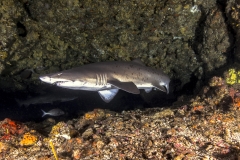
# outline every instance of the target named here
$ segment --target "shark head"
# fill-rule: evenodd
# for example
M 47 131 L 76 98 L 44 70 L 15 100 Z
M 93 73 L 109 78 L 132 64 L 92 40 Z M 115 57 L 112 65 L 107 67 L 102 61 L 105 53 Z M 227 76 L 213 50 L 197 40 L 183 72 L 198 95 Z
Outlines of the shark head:
M 164 74 L 161 78 L 160 83 L 159 81 L 159 85 L 164 87 L 166 92 L 167 92 L 168 95 L 169 91 L 169 86 L 170 80 L 169 76 L 165 75 Z
M 57 82 L 64 81 L 69 81 L 65 78 L 61 77 L 62 73 L 58 73 L 56 74 L 52 74 L 41 76 L 39 78 L 40 80 L 46 83 L 53 84 Z

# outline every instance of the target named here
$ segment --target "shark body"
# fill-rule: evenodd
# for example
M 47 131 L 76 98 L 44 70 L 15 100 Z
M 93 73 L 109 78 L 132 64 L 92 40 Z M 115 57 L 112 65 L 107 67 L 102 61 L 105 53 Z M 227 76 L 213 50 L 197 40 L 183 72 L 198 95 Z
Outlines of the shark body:
M 75 68 L 51 74 L 40 76 L 40 80 L 47 83 L 55 85 L 61 87 L 76 90 L 80 90 L 97 91 L 102 99 L 106 102 L 110 102 L 114 97 L 120 89 L 133 94 L 138 94 L 140 93 L 139 89 L 143 89 L 147 92 L 149 92 L 154 88 L 169 93 L 169 88 L 170 78 L 164 73 L 159 69 L 155 69 L 145 66 L 140 60 L 135 60 L 130 62 L 119 61 L 105 62 L 101 62 L 89 64 Z
M 20 107 L 23 106 L 27 107 L 31 105 L 42 104 L 53 104 L 59 102 L 66 102 L 74 100 L 78 98 L 79 96 L 78 92 L 76 91 L 74 91 L 74 92 L 70 90 L 57 87 L 51 87 L 51 88 L 45 91 L 41 91 L 41 92 L 34 96 L 27 97 L 26 99 L 15 99 L 18 104 Z

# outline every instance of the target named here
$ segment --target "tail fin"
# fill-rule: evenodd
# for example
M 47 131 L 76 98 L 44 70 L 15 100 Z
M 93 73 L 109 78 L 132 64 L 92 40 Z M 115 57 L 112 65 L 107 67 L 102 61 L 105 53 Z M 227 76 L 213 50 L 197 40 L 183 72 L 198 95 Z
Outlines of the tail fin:
M 20 108 L 22 105 L 23 105 L 20 100 L 15 98 L 15 100 L 17 103 Z
M 45 117 L 43 116 L 47 115 L 47 111 L 46 113 L 45 111 L 41 109 L 43 113 L 42 117 Z

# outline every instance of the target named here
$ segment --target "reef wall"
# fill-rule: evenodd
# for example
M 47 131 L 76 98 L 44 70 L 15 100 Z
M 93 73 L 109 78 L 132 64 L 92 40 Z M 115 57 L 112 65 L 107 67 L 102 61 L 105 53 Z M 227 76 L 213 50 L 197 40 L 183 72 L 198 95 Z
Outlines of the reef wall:
M 180 90 L 184 85 L 189 83 L 193 77 L 199 82 L 217 69 L 233 62 L 233 57 L 239 59 L 239 47 L 236 48 L 238 54 L 233 54 L 235 42 L 239 43 L 239 4 L 233 0 L 207 0 L 199 0 L 195 1 L 189 0 L 164 0 L 160 1 L 154 0 L 131 1 L 127 0 L 103 0 L 99 1 L 87 0 L 77 1 L 79 0 L 62 0 L 58 1 L 46 0 L 2 0 L 0 3 L 0 26 L 1 30 L 0 43 L 0 90 L 9 92 L 18 91 L 34 90 L 40 83 L 38 79 L 40 74 L 67 69 L 89 63 L 102 61 L 115 60 L 122 60 L 127 61 L 139 58 L 148 66 L 157 68 L 161 68 L 174 80 L 181 82 L 175 85 L 175 90 Z

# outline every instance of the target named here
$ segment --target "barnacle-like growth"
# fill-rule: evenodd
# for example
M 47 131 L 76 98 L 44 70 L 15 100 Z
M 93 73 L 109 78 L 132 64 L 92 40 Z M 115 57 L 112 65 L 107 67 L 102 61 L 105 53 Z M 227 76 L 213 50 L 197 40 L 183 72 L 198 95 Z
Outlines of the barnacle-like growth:
M 71 139 L 70 132 L 70 126 L 66 124 L 63 122 L 59 122 L 59 123 L 52 127 L 52 129 L 49 135 L 51 137 L 64 137 L 66 139 Z

